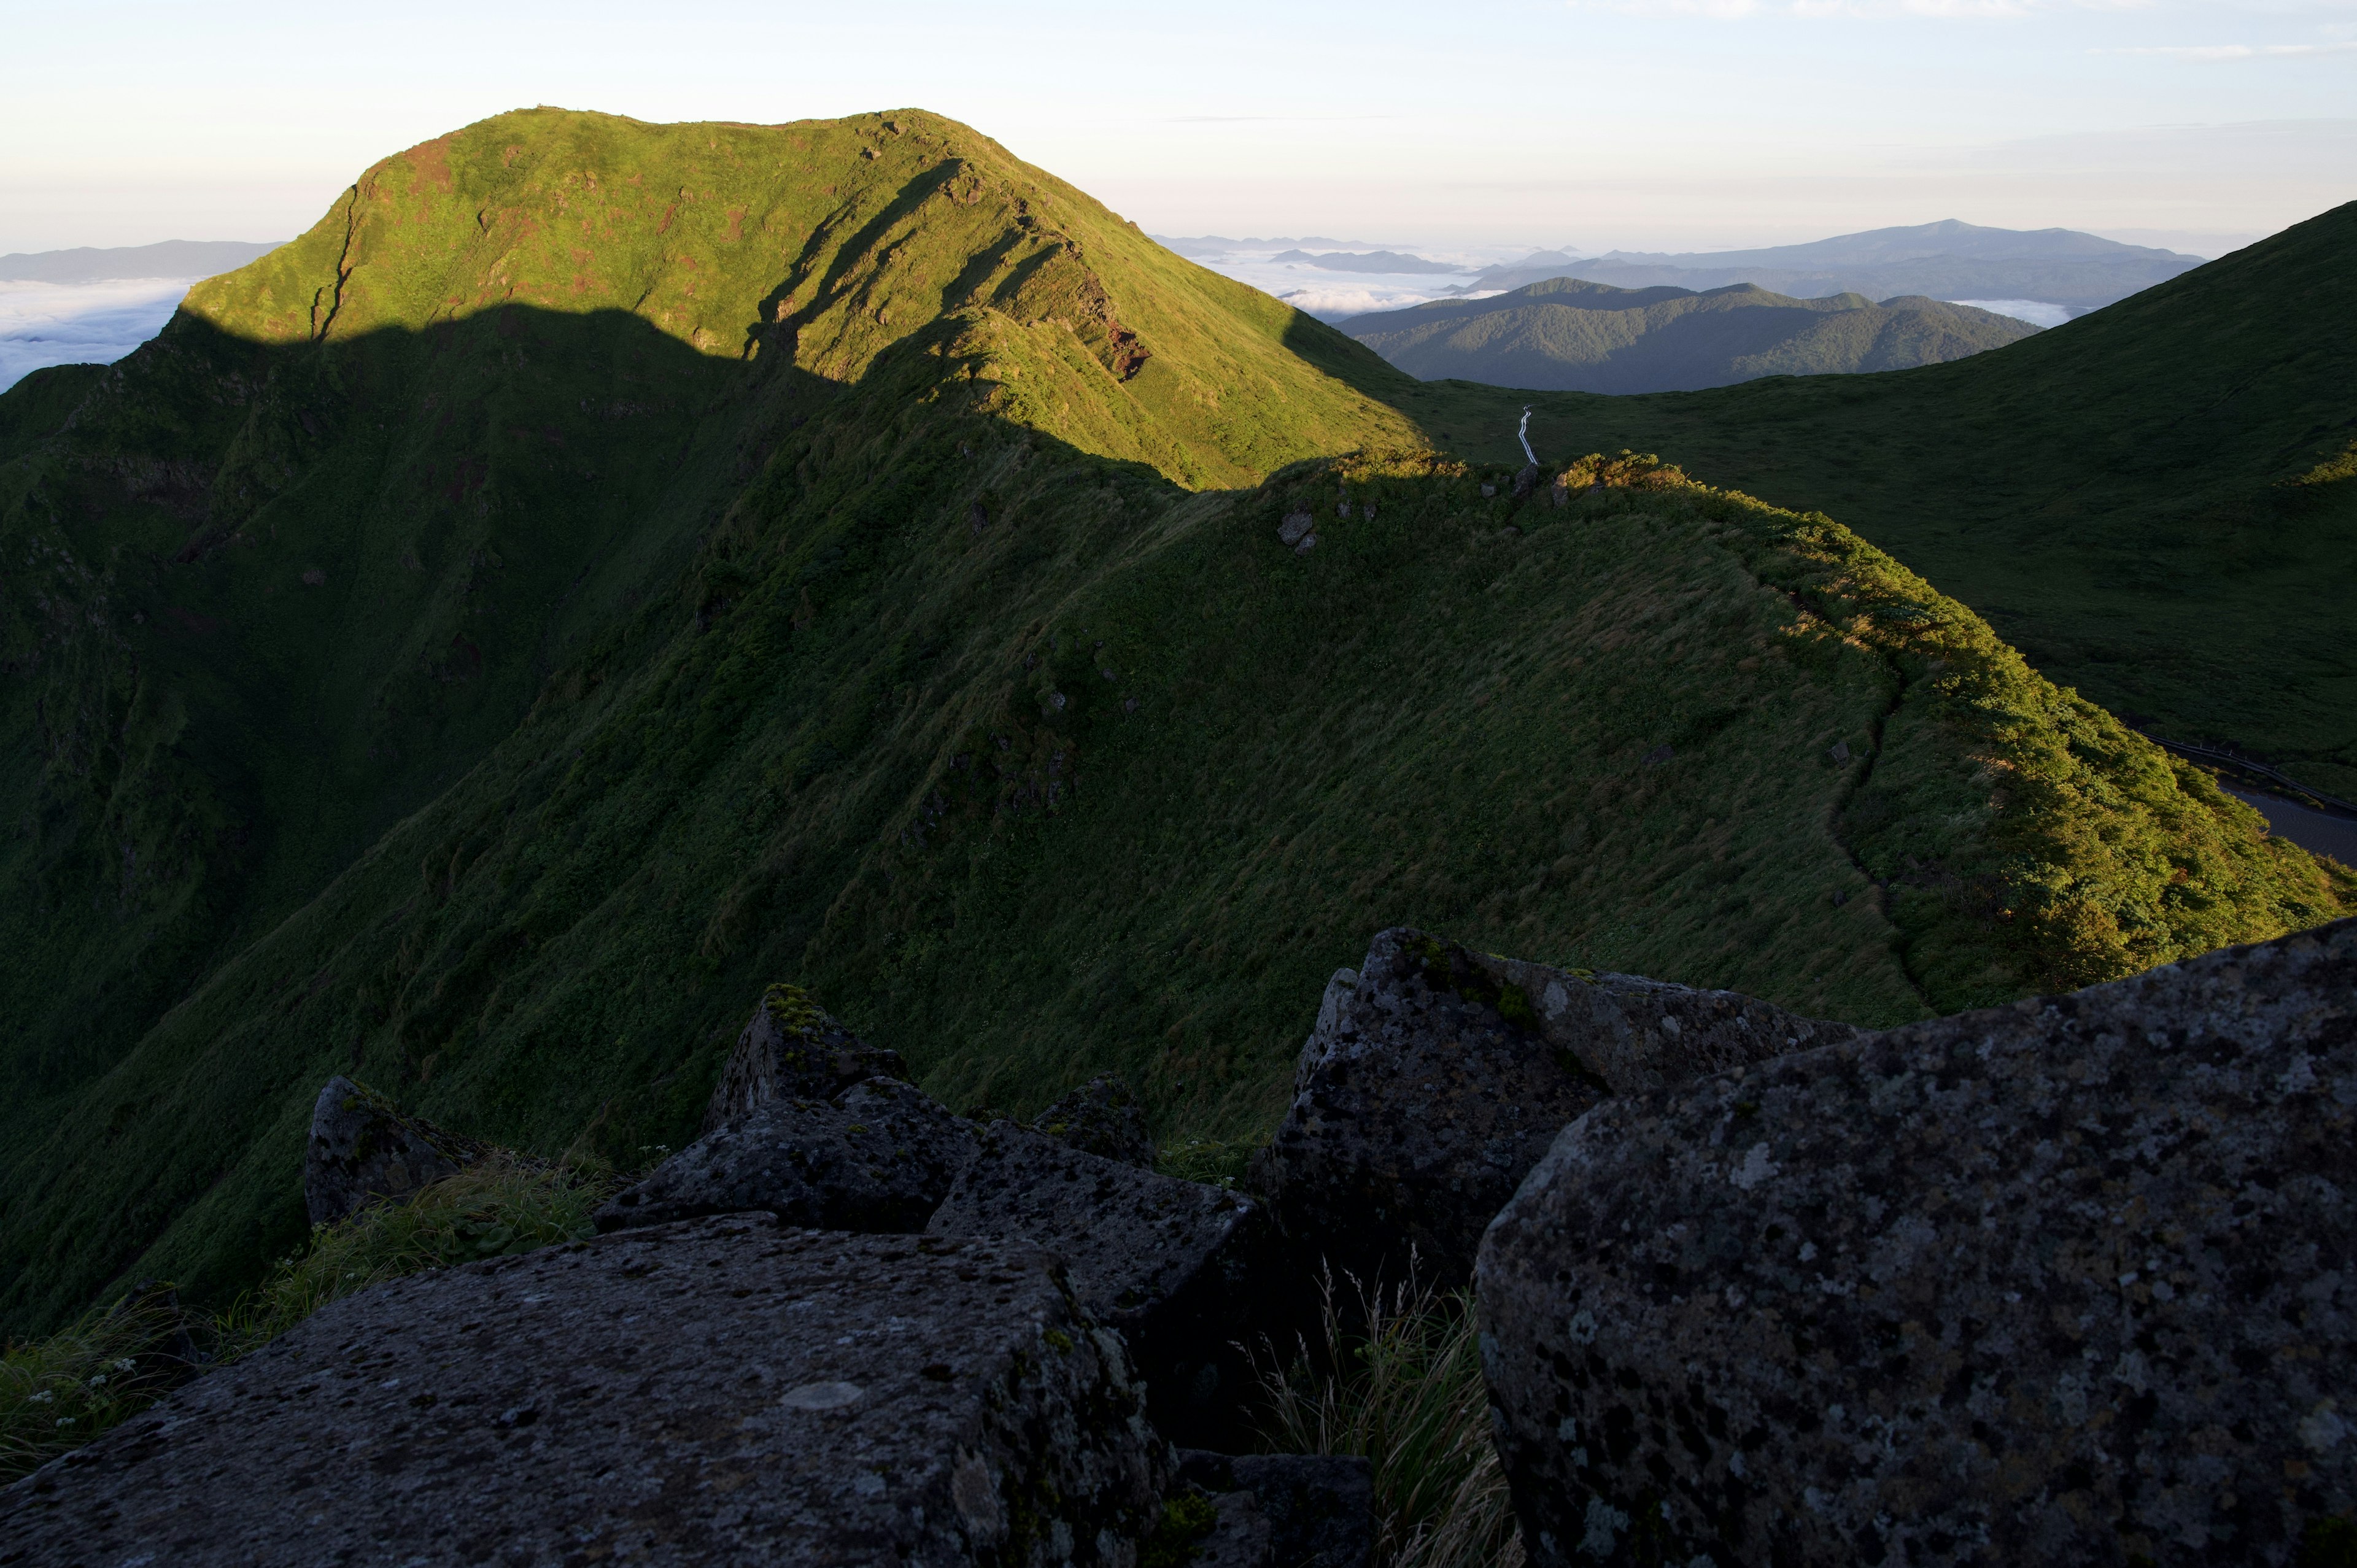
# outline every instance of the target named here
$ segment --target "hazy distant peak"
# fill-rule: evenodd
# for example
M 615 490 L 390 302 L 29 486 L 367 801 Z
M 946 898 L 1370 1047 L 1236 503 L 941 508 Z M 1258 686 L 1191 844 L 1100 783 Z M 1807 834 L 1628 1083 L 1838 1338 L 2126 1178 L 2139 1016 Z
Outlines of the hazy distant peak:
M 48 252 L 0 255 L 0 280 L 73 284 L 145 278 L 204 278 L 234 270 L 278 248 L 283 242 L 193 242 L 175 240 L 143 246 L 105 248 L 82 247 Z

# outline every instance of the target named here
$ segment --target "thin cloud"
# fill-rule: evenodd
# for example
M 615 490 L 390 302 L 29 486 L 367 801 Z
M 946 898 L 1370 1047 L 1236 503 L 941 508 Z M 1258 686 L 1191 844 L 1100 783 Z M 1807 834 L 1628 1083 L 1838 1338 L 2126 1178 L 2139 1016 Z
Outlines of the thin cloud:
M 2002 19 L 2061 10 L 2123 11 L 2147 8 L 2152 0 L 1566 0 L 1572 8 L 1610 10 L 1631 15 L 1695 16 L 1730 20 L 1761 16 L 1791 16 L 1812 19 L 1834 18 L 1924 17 L 1939 19 Z
M 2201 61 L 2218 61 L 2320 56 L 2357 51 L 2357 41 L 2273 45 L 2246 45 L 2158 46 L 2092 50 L 2095 53 L 2160 57 Z

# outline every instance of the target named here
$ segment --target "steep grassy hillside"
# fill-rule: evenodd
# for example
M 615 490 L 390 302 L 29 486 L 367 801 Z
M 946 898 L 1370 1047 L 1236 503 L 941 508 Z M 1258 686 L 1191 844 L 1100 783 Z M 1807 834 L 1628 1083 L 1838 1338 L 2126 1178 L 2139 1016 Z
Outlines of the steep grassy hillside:
M 317 1083 L 349 1069 L 447 1122 L 550 1153 L 582 1144 L 630 1163 L 689 1134 L 729 1037 L 767 981 L 801 979 L 957 1101 L 1028 1107 L 1110 1064 L 1148 1090 L 1163 1130 L 1246 1134 L 1272 1115 L 1325 974 L 1400 919 L 1538 956 L 1741 987 L 1824 1014 L 1887 1021 L 2093 977 L 2327 917 L 2351 892 L 2193 775 L 2030 673 L 1972 616 L 1835 525 L 1698 489 L 1647 465 L 1587 465 L 1558 506 L 1436 453 L 1362 382 L 1396 374 L 1334 332 L 1189 264 L 966 128 L 914 113 L 784 127 L 668 126 L 543 110 L 493 120 L 377 166 L 310 235 L 199 293 L 160 340 L 106 372 L 49 372 L 0 401 L 0 558 L 6 562 L 5 1096 L 0 1096 L 0 1315 L 13 1329 L 56 1321 L 134 1269 L 218 1297 L 300 1232 L 294 1174 Z M 1276 538 L 1300 508 L 1323 520 L 1306 554 Z
M 2347 456 L 2357 443 L 2357 209 L 2355 202 L 2103 310 L 1988 355 L 1884 377 L 1765 381 L 1712 392 L 1636 399 L 1541 397 L 1531 435 L 1544 457 L 1627 446 L 1661 453 L 1702 477 L 1781 504 L 1824 509 L 1982 613 L 2042 671 L 2171 738 L 2237 744 L 2321 788 L 2357 799 L 2357 486 Z M 1437 441 L 1494 461 L 1519 457 L 1512 433 L 1524 395 L 1459 384 L 1419 386 L 1362 370 L 1359 382 L 1416 417 Z
M 1716 387 L 1767 376 L 1876 371 L 1947 361 L 2014 342 L 2038 329 L 2014 318 L 1919 296 L 1875 302 L 1852 293 L 1798 300 L 1746 284 L 1700 293 L 1675 287 L 1623 288 L 1564 276 L 1479 300 L 1449 300 L 1352 317 L 1343 329 L 1400 368 L 1423 380 L 1455 378 L 1519 388 L 1629 393 Z

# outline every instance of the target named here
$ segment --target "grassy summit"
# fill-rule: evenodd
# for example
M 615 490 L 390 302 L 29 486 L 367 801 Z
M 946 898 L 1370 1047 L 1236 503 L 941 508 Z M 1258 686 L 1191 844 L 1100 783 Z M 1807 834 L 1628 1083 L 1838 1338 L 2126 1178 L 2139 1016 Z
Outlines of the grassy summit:
M 1 852 L 0 1319 L 19 1331 L 62 1319 L 133 1270 L 219 1296 L 283 1251 L 302 1224 L 294 1180 L 312 1094 L 330 1071 L 353 1071 L 436 1119 L 527 1149 L 597 1148 L 627 1164 L 689 1134 L 729 1038 L 768 981 L 799 979 L 955 1101 L 1028 1109 L 1106 1065 L 1133 1075 L 1168 1133 L 1249 1133 L 1272 1117 L 1325 974 L 1404 919 L 1537 957 L 1739 987 L 1809 1010 L 1883 1022 L 2109 974 L 2337 913 L 2352 890 L 2190 772 L 2032 673 L 1973 615 L 1833 522 L 1695 487 L 1651 464 L 1587 465 L 1555 503 L 1440 451 L 1378 392 L 1405 380 L 1335 331 L 1161 251 L 1113 214 L 961 126 L 914 112 L 780 127 L 657 125 L 547 110 L 501 116 L 377 165 L 309 235 L 197 293 L 161 338 L 115 369 L 43 371 L 0 400 L 0 546 L 5 544 L 8 839 Z M 1277 529 L 1307 510 L 1318 542 L 1297 553 Z
M 1767 376 L 1879 371 L 1955 360 L 2018 340 L 2038 329 L 2010 317 L 1922 297 L 1897 297 L 1878 304 L 1853 293 L 1800 300 L 1742 283 L 1701 293 L 1676 287 L 1626 288 L 1562 276 L 1482 299 L 1438 301 L 1351 318 L 1344 330 L 1420 380 L 1456 378 L 1518 388 L 1629 393 L 1716 387 Z
M 1630 446 L 1674 456 L 1691 473 L 1783 505 L 1826 510 L 1977 609 L 2041 671 L 2171 739 L 2229 742 L 2277 762 L 2314 786 L 2357 799 L 2357 650 L 2350 607 L 2357 599 L 2357 202 L 2061 327 L 1964 361 L 1870 378 L 1776 379 L 1689 394 L 1614 399 L 1562 393 L 1538 399 L 1531 434 L 1543 457 Z M 1494 461 L 1516 460 L 1512 420 L 1529 395 L 1461 384 L 1416 386 L 1367 383 L 1453 447 Z

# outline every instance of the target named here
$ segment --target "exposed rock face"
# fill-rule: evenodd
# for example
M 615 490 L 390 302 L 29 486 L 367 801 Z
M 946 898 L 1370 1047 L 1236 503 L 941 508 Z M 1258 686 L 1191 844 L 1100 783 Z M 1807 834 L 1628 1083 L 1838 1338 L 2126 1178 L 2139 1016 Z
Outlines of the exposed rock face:
M 1564 1126 L 1609 1094 L 1628 1093 L 1856 1034 L 1850 1026 L 1804 1019 L 1756 999 L 1613 974 L 1593 975 L 1482 955 L 1403 927 L 1378 934 L 1361 971 L 1336 973 L 1297 1070 L 1297 1100 L 1271 1144 L 1256 1156 L 1250 1179 L 1287 1239 L 1363 1278 L 1401 1276 L 1413 1245 L 1426 1278 L 1458 1283 L 1469 1275 L 1482 1230 Z
M 828 1100 L 858 1082 L 879 1077 L 907 1081 L 910 1077 L 898 1052 L 867 1045 L 818 1006 L 801 987 L 786 984 L 770 985 L 740 1036 L 722 1073 L 705 1113 L 703 1130 L 708 1133 L 773 1101 L 784 1099 Z
M 334 1223 L 374 1200 L 405 1201 L 421 1187 L 483 1158 L 488 1146 L 402 1114 L 389 1098 L 340 1075 L 328 1081 L 317 1100 L 307 1150 L 303 1188 L 311 1224 Z
M 1076 1314 L 1050 1258 L 1021 1244 L 818 1234 L 738 1216 L 700 1220 L 411 1277 L 338 1302 L 265 1350 L 199 1380 L 152 1411 L 0 1492 L 0 1552 L 25 1568 L 137 1562 L 298 1568 L 337 1562 L 737 1563 L 1096 1564 L 1131 1568 L 1168 1486 L 1167 1446 L 1146 1422 L 1117 1338 Z
M 931 1236 L 1022 1238 L 1064 1258 L 1075 1294 L 1092 1318 L 1122 1330 L 1154 1395 L 1153 1418 L 1164 1431 L 1180 1441 L 1226 1444 L 1235 1437 L 1227 1425 L 1244 1386 L 1242 1362 L 1231 1341 L 1240 1337 L 1247 1286 L 1262 1240 L 1258 1206 L 1240 1195 L 1102 1158 L 1002 1122 L 985 1130 L 979 1151 L 926 1227 Z
M 1232 1455 L 1190 1449 L 1179 1452 L 1180 1479 L 1213 1493 L 1248 1492 L 1269 1524 L 1270 1562 L 1285 1568 L 1367 1568 L 1373 1550 L 1374 1502 L 1370 1463 L 1359 1456 L 1275 1455 Z
M 2357 921 L 2215 954 L 2079 993 L 1903 1027 L 1598 1107 L 1565 1132 L 1490 1231 L 1480 1260 L 1480 1310 L 1501 1446 L 1534 1563 L 2293 1563 L 2315 1521 L 2357 1506 Z
M 733 1211 L 764 1210 L 790 1223 L 816 1229 L 904 1234 L 922 1230 L 975 1150 L 974 1128 L 906 1082 L 880 1077 L 858 1084 L 830 1101 L 778 1100 L 723 1125 L 666 1161 L 641 1183 L 619 1194 L 598 1210 L 595 1219 L 601 1232 Z
M 1032 1130 L 1084 1152 L 1151 1169 L 1157 1153 L 1142 1109 L 1125 1083 L 1115 1074 L 1101 1074 L 1062 1097 L 1034 1119 Z

